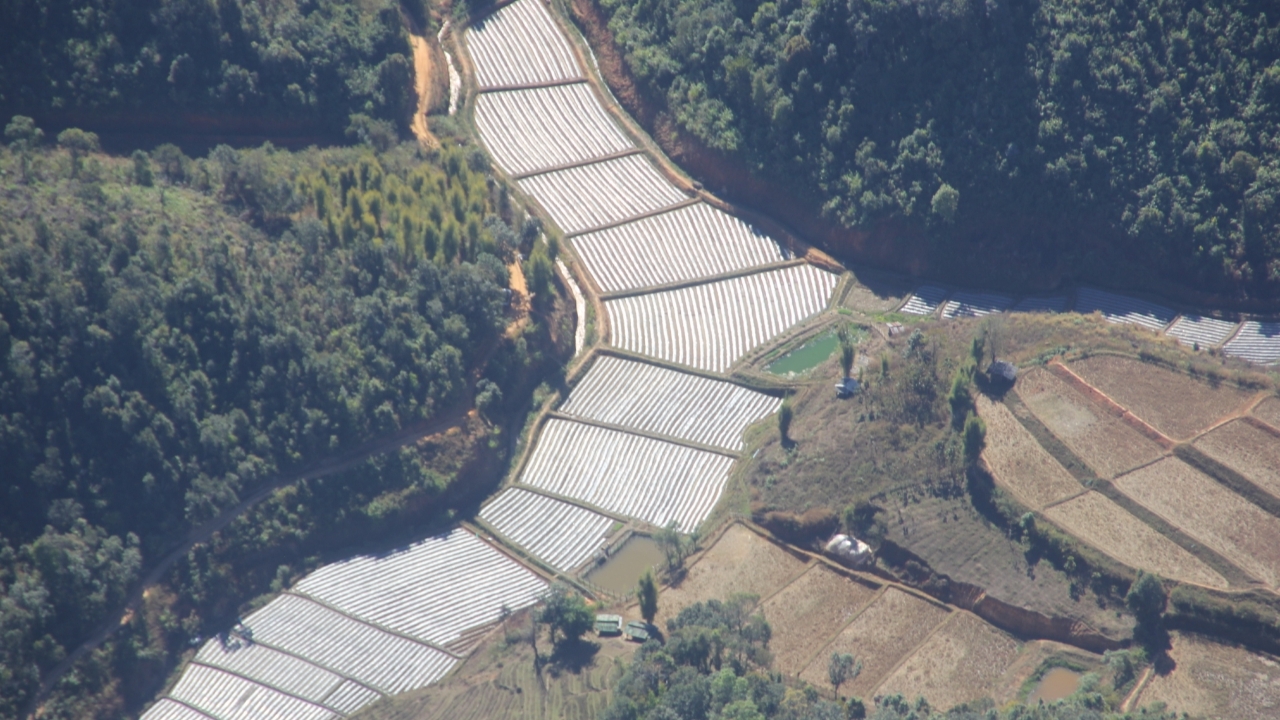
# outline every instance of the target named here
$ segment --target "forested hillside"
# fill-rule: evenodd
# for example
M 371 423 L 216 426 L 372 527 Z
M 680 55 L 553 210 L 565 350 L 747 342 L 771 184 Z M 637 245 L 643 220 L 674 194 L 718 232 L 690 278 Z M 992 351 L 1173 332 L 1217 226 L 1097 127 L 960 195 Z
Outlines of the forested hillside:
M 414 105 L 410 48 L 396 0 L 275 2 L 244 0 L 99 0 L 73 3 L 51 0 L 14 0 L 0 4 L 0 109 L 31 115 L 93 119 L 105 112 L 149 116 L 173 112 L 196 113 L 217 118 L 260 117 L 320 124 L 326 131 L 342 133 L 354 113 L 381 119 L 406 129 Z
M 195 161 L 170 146 L 124 159 L 98 155 L 92 133 L 64 131 L 55 150 L 31 124 L 17 118 L 8 128 L 12 146 L 0 152 L 0 462 L 5 478 L 0 518 L 0 717 L 15 717 L 45 672 L 118 608 L 133 582 L 189 531 L 281 474 L 396 432 L 472 406 L 494 414 L 527 389 L 530 377 L 545 370 L 546 324 L 526 323 L 523 333 L 503 333 L 508 323 L 508 268 L 526 224 L 488 178 L 483 156 L 454 146 L 426 156 L 410 145 L 376 156 L 365 147 L 293 153 L 269 148 L 237 151 L 224 146 Z M 169 652 L 226 624 L 259 580 L 228 565 L 249 552 L 277 550 L 358 520 L 391 518 L 405 505 L 428 503 L 451 482 L 458 463 L 409 450 L 378 458 L 348 473 L 278 494 L 246 525 L 237 525 L 180 565 L 174 582 L 148 599 L 153 610 L 71 680 L 67 704 L 46 707 L 53 717 L 92 717 L 154 694 Z
M 930 258 L 916 262 L 989 282 L 1027 283 L 1009 272 L 1049 273 L 1125 284 L 1151 276 L 1221 293 L 1280 296 L 1280 32 L 1274 7 L 1265 2 L 1177 0 L 780 0 L 598 0 L 639 89 L 704 144 L 747 163 L 757 174 L 820 200 L 821 211 L 831 222 L 888 239 L 915 233 L 931 237 Z

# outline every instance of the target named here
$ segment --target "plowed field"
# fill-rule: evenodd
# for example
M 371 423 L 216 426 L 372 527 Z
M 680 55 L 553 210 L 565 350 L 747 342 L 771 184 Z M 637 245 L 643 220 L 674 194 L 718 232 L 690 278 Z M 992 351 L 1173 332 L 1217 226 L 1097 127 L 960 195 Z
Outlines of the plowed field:
M 812 567 L 802 576 L 764 603 L 763 611 L 773 630 L 770 647 L 774 654 L 774 669 L 790 675 L 799 674 L 817 650 L 817 645 L 845 624 L 875 596 L 876 591 L 868 586 L 854 581 L 820 564 Z
M 1090 384 L 1163 433 L 1175 439 L 1187 439 L 1213 425 L 1216 421 L 1243 406 L 1252 394 L 1224 385 L 1215 387 L 1180 373 L 1134 359 L 1105 355 L 1070 363 L 1070 368 Z
M 1157 573 L 1164 577 L 1220 588 L 1227 588 L 1227 581 L 1217 572 L 1182 547 L 1160 534 L 1108 498 L 1096 492 L 1089 492 L 1083 495 L 1046 509 L 1044 515 L 1060 527 L 1129 567 Z
M 1042 447 L 1006 406 L 979 394 L 976 401 L 978 413 L 988 425 L 986 444 L 982 457 L 999 485 L 1012 493 L 1021 504 L 1035 510 L 1084 492 L 1085 488 Z
M 1242 720 L 1270 720 L 1280 715 L 1280 659 L 1275 657 L 1213 642 L 1199 635 L 1174 633 L 1170 656 L 1177 665 L 1171 673 L 1152 677 L 1141 693 L 1138 704 L 1145 705 L 1164 701 L 1172 711 L 1188 713 L 1193 716 Z
M 1242 420 L 1235 420 L 1216 429 L 1197 440 L 1195 446 L 1207 455 L 1242 474 L 1255 484 L 1274 496 L 1280 497 L 1280 439 Z
M 924 696 L 934 708 L 949 708 L 960 703 L 991 697 L 998 705 L 1010 699 L 1000 696 L 1009 690 L 1004 673 L 1017 660 L 1021 647 L 1015 638 L 968 613 L 958 611 L 884 682 L 876 690 L 876 695 L 901 694 L 909 697 Z
M 1041 422 L 1100 477 L 1109 478 L 1156 459 L 1163 453 L 1162 448 L 1121 421 L 1097 408 L 1085 397 L 1065 382 L 1044 369 L 1036 369 L 1025 374 L 1016 385 L 1017 394 Z
M 841 688 L 841 693 L 869 698 L 876 687 L 900 660 L 912 652 L 937 624 L 947 617 L 949 611 L 942 607 L 895 588 L 890 587 L 848 625 L 827 647 L 822 649 L 803 672 L 801 678 L 816 686 L 830 688 L 826 670 L 832 652 L 851 653 L 864 664 L 861 674 L 852 682 Z
M 1259 419 L 1275 428 L 1280 429 L 1280 398 L 1271 397 L 1264 400 L 1254 408 L 1253 415 Z
M 1167 458 L 1114 480 L 1117 488 L 1164 519 L 1219 553 L 1231 562 L 1273 588 L 1280 584 L 1280 520 L 1248 502 L 1211 478 L 1176 458 Z

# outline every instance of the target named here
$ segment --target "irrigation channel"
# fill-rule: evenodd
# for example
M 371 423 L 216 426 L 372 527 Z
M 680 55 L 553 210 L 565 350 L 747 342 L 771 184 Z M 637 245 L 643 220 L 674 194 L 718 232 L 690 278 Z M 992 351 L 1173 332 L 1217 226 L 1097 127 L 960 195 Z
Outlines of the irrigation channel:
M 711 514 L 742 451 L 744 430 L 776 412 L 781 399 L 735 383 L 728 372 L 747 355 L 830 307 L 838 285 L 853 279 L 811 263 L 795 242 L 781 242 L 721 208 L 652 155 L 652 146 L 591 83 L 580 48 L 540 0 L 516 0 L 468 27 L 458 40 L 459 58 L 475 92 L 473 115 L 480 139 L 509 182 L 566 236 L 568 257 L 599 316 L 600 343 L 567 398 L 534 428 L 528 450 L 504 489 L 483 506 L 476 521 L 384 554 L 358 556 L 317 569 L 276 599 L 200 649 L 171 690 L 148 709 L 144 720 L 316 719 L 346 717 L 379 698 L 435 683 L 458 665 L 505 612 L 532 605 L 556 575 L 580 583 L 601 553 L 624 539 L 627 528 L 659 528 L 673 522 L 691 532 Z M 1083 287 L 1069 296 L 1024 298 L 922 285 L 897 310 L 902 313 L 956 318 L 1004 311 L 1101 313 L 1114 322 L 1134 323 L 1259 363 L 1280 362 L 1280 323 L 1233 323 L 1174 311 L 1154 303 Z M 587 303 L 578 302 L 580 324 Z

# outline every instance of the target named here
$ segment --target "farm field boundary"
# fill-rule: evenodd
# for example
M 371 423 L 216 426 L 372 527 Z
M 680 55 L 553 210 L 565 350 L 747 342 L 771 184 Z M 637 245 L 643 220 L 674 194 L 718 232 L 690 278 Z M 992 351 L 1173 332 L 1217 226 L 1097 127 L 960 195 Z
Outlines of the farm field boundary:
M 802 258 L 776 262 L 764 265 L 758 265 L 708 276 L 661 285 L 641 287 L 630 289 L 602 293 L 601 299 L 605 301 L 663 292 L 723 281 L 797 266 L 808 265 L 808 261 Z
M 1176 442 L 1117 402 L 1105 393 L 1090 384 L 1061 362 L 1054 360 L 1047 365 L 1048 369 L 1133 429 L 1167 450 L 1172 449 Z
M 558 411 L 554 411 L 548 414 L 549 418 L 565 420 L 647 438 L 717 454 L 736 459 L 741 458 L 741 453 L 729 450 L 723 447 L 696 442 L 676 436 L 644 430 L 632 426 L 616 424 L 565 413 Z

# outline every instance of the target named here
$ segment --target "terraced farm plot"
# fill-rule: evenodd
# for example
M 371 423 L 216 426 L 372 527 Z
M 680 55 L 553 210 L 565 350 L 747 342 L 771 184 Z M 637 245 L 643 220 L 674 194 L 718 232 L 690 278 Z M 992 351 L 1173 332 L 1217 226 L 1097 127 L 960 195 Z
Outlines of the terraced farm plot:
M 719 498 L 733 462 L 731 457 L 628 433 L 553 417 L 544 425 L 538 444 L 519 481 L 526 485 L 587 503 L 621 515 L 638 518 L 661 528 L 675 520 L 684 532 L 691 532 L 709 515 Z
M 633 148 L 633 144 L 622 134 L 603 109 L 587 83 L 530 89 L 482 93 L 476 99 L 475 118 L 480 137 L 501 168 L 509 174 L 516 175 L 599 158 Z
M 1011 308 L 1011 312 L 1026 313 L 1061 313 L 1067 310 L 1069 299 L 1065 296 L 1051 296 L 1047 297 L 1029 297 L 1021 299 Z
M 170 699 L 166 697 L 158 700 L 141 715 L 142 720 L 209 720 L 210 716 L 206 715 L 176 701 Z
M 1189 347 L 1197 345 L 1203 348 L 1215 347 L 1228 339 L 1238 326 L 1236 322 L 1221 320 L 1193 314 L 1188 314 L 1180 316 L 1167 331 L 1168 335 L 1175 338 L 1182 344 Z
M 575 237 L 572 242 L 603 292 L 614 292 L 681 282 L 778 262 L 788 259 L 776 241 L 739 219 L 704 203 L 698 203 L 615 227 Z
M 643 155 L 632 155 L 598 163 L 551 172 L 522 179 L 517 183 L 522 190 L 537 200 L 566 234 L 573 234 L 624 221 L 681 203 L 689 199 L 665 179 Z
M 941 304 L 945 301 L 950 291 L 942 287 L 926 285 L 917 288 L 908 299 L 899 312 L 907 314 L 926 316 L 933 315 Z
M 743 446 L 742 434 L 748 426 L 774 413 L 781 403 L 780 399 L 727 382 L 714 380 L 645 363 L 601 354 L 561 408 L 562 412 L 600 422 L 629 427 L 732 450 L 741 450 Z
M 1045 369 L 1039 368 L 1022 375 L 1016 386 L 1016 393 L 1037 418 L 1100 477 L 1109 478 L 1160 457 L 1162 448 L 1115 417 L 1097 408 L 1074 388 Z
M 1252 415 L 1256 418 L 1276 429 L 1280 430 L 1280 398 L 1272 397 L 1268 397 L 1260 402 L 1252 411 Z
M 546 588 L 546 581 L 495 548 L 475 537 L 470 531 L 459 528 L 444 536 L 430 538 L 387 554 L 358 556 L 322 567 L 298 582 L 295 590 L 365 620 L 424 641 L 443 646 L 460 638 L 467 630 L 498 621 L 503 607 L 517 609 L 533 603 Z
M 510 540 L 553 567 L 563 571 L 574 569 L 591 558 L 605 543 L 615 521 L 610 517 L 542 495 L 518 488 L 507 488 L 481 510 L 480 519 Z
M 809 265 L 800 265 L 675 290 L 609 300 L 605 304 L 612 322 L 613 344 L 620 348 L 705 370 L 723 372 L 751 349 L 775 337 L 788 328 L 824 309 L 838 279 L 835 275 Z
M 1280 520 L 1245 500 L 1206 475 L 1176 458 L 1164 459 L 1114 480 L 1115 487 L 1172 524 L 1220 554 L 1234 564 L 1273 588 L 1280 584 Z
M 208 640 L 194 658 L 195 663 L 225 670 L 261 683 L 307 701 L 323 705 L 345 712 L 345 708 L 332 706 L 325 699 L 347 681 L 340 675 L 317 665 L 261 644 L 232 637 L 225 643 L 219 638 Z M 356 684 L 356 688 L 363 691 L 363 701 L 368 702 L 381 696 L 376 691 Z
M 749 593 L 763 599 L 780 589 L 806 569 L 806 562 L 742 525 L 734 524 L 692 564 L 678 585 L 664 589 L 660 597 L 659 614 L 656 622 L 661 628 L 683 608 L 696 602 L 711 599 L 724 599 L 735 593 Z
M 1236 420 L 1217 428 L 1196 440 L 1195 447 L 1210 457 L 1243 475 L 1252 482 L 1275 497 L 1280 498 L 1280 438 L 1243 420 Z
M 833 652 L 854 654 L 863 664 L 863 670 L 855 680 L 842 688 L 843 693 L 868 698 L 885 677 L 902 659 L 910 654 L 949 613 L 946 608 L 890 586 L 836 636 L 828 646 L 820 650 L 801 675 L 801 679 L 819 687 L 828 686 L 827 669 L 830 656 Z M 914 698 L 917 693 L 911 691 L 910 696 Z
M 999 293 L 994 293 L 963 291 L 958 291 L 943 305 L 942 318 L 947 319 L 959 317 L 979 317 L 1008 310 L 1013 303 L 1013 298 Z
M 1175 319 L 1176 313 L 1170 308 L 1140 299 L 1089 288 L 1080 288 L 1077 293 L 1075 307 L 1076 313 L 1087 314 L 1098 310 L 1109 323 L 1132 324 L 1158 331 L 1162 329 Z
M 560 32 L 547 10 L 536 0 L 519 0 L 470 25 L 465 35 L 467 46 L 475 66 L 478 83 L 482 89 L 488 88 L 562 81 L 582 78 L 583 74 L 575 58 L 568 41 Z
M 1173 711 L 1197 717 L 1230 718 L 1237 720 L 1272 720 L 1280 710 L 1280 658 L 1213 641 L 1205 637 L 1176 631 L 1172 636 L 1172 647 L 1169 653 L 1175 667 L 1171 673 L 1153 675 L 1144 687 L 1135 706 L 1163 702 Z
M 999 485 L 1009 491 L 1022 505 L 1035 510 L 1084 492 L 1085 488 L 1055 459 L 1042 447 L 1005 405 L 978 394 L 975 406 L 988 427 L 986 445 L 981 455 Z
M 1016 639 L 969 613 L 956 612 L 941 628 L 930 637 L 875 690 L 878 695 L 901 694 L 911 697 L 924 696 L 934 708 L 949 708 L 961 703 L 991 696 L 998 704 L 1010 700 L 999 691 L 1008 686 L 1003 674 L 1018 658 L 1021 647 Z
M 1243 407 L 1252 394 L 1223 384 L 1215 387 L 1178 372 L 1130 358 L 1102 355 L 1070 363 L 1070 368 L 1085 381 L 1166 435 L 1179 440 L 1189 438 L 1215 424 L 1218 420 Z
M 1093 491 L 1045 509 L 1042 513 L 1056 525 L 1128 567 L 1157 573 L 1163 577 L 1218 588 L 1226 588 L 1228 584 L 1225 578 L 1191 553 L 1156 531 L 1107 497 Z
M 1241 358 L 1258 364 L 1269 365 L 1280 362 L 1280 322 L 1269 322 L 1247 321 L 1242 325 L 1238 334 L 1223 346 L 1223 352 L 1228 355 Z
M 774 655 L 774 669 L 789 675 L 798 675 L 818 649 L 821 642 L 832 635 L 875 597 L 876 590 L 846 577 L 822 564 L 815 565 L 764 603 L 763 612 L 773 631 L 769 646 Z
M 218 720 L 326 720 L 339 717 L 332 709 L 294 697 L 224 671 L 201 665 L 190 665 L 170 694 L 171 698 L 182 702 Z

